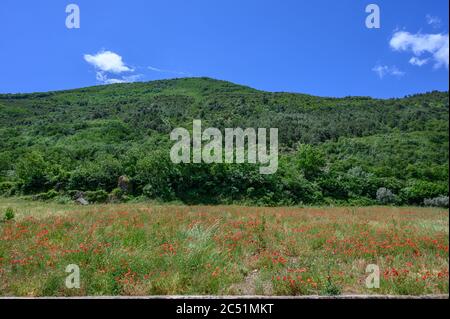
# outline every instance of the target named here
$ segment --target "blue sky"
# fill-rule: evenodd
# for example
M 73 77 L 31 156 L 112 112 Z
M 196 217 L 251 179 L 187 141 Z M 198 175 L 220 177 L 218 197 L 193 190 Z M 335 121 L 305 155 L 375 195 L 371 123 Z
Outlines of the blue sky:
M 165 78 L 192 76 L 206 76 L 246 85 L 262 90 L 298 92 L 322 96 L 338 96 L 359 95 L 388 98 L 433 90 L 448 90 L 448 0 L 345 0 L 339 1 L 313 0 L 130 0 L 126 1 L 88 0 L 57 1 L 51 0 L 2 0 L 0 7 L 0 93 L 45 91 L 75 88 L 120 81 L 146 81 Z M 368 29 L 365 25 L 366 16 L 365 7 L 371 3 L 377 4 L 381 11 L 381 29 Z M 66 29 L 66 5 L 76 3 L 80 9 L 80 29 Z

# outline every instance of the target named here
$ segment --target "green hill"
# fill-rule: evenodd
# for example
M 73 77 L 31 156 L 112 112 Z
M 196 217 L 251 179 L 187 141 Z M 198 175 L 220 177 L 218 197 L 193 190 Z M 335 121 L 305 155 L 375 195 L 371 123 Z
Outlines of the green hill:
M 301 94 L 265 92 L 227 82 L 204 78 L 187 78 L 143 83 L 118 84 L 55 92 L 24 94 L 0 94 L 0 195 L 39 195 L 34 198 L 45 199 L 56 197 L 60 200 L 68 199 L 76 191 L 84 191 L 91 201 L 127 200 L 137 197 L 145 197 L 163 200 L 181 200 L 188 203 L 221 203 L 244 202 L 267 205 L 341 203 L 375 204 L 379 188 L 387 188 L 394 194 L 386 197 L 386 201 L 402 204 L 422 204 L 424 199 L 448 195 L 448 119 L 449 113 L 448 92 L 434 92 L 397 99 L 374 99 L 366 97 L 325 98 Z M 169 160 L 170 141 L 169 134 L 176 127 L 191 128 L 193 119 L 201 119 L 204 125 L 223 129 L 229 127 L 279 128 L 280 150 L 280 165 L 277 174 L 262 176 L 255 165 L 206 164 L 174 165 Z M 117 178 L 124 175 L 130 179 L 130 190 L 126 192 L 117 189 Z

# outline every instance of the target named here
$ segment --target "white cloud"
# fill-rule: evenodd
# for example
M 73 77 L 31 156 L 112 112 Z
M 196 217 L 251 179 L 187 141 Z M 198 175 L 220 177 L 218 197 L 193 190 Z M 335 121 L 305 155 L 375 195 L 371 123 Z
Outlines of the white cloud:
M 405 75 L 405 72 L 404 72 L 400 70 L 395 66 L 380 65 L 376 65 L 372 70 L 373 71 L 378 75 L 380 79 L 383 79 L 385 76 L 390 75 L 398 77 L 401 77 Z
M 409 61 L 410 64 L 417 66 L 421 66 L 426 64 L 430 61 L 429 60 L 428 58 L 422 59 L 421 59 L 417 57 L 412 57 Z
M 439 28 L 441 26 L 442 22 L 440 18 L 436 16 L 433 16 L 427 13 L 426 18 L 427 23 L 435 28 Z
M 113 52 L 109 51 L 102 51 L 94 55 L 86 54 L 84 56 L 85 61 L 89 63 L 99 70 L 104 72 L 108 72 L 118 74 L 124 72 L 132 72 L 132 69 L 125 65 L 121 56 Z
M 148 69 L 152 71 L 159 72 L 164 72 L 164 70 L 154 67 L 150 66 L 148 66 Z
M 122 76 L 118 78 L 112 78 L 108 76 L 109 75 L 102 71 L 97 71 L 96 74 L 96 78 L 98 82 L 105 84 L 127 83 L 138 81 L 143 78 L 143 74 L 135 74 L 126 76 Z
M 412 52 L 416 58 L 429 54 L 434 61 L 435 68 L 439 68 L 445 65 L 448 69 L 449 63 L 449 34 L 422 34 L 420 33 L 414 34 L 404 31 L 399 31 L 394 33 L 390 43 L 391 48 L 398 51 Z
M 133 74 L 135 70 L 126 65 L 123 61 L 123 58 L 119 55 L 113 52 L 109 51 L 101 51 L 95 55 L 85 54 L 84 57 L 85 61 L 92 65 L 96 70 L 96 79 L 99 83 L 106 84 L 124 83 L 137 81 L 143 78 L 143 74 Z M 129 73 L 126 75 L 122 75 L 122 73 Z
M 405 75 L 405 72 L 399 70 L 397 67 L 394 66 L 389 69 L 390 74 L 396 76 L 400 77 Z
M 105 84 L 111 84 L 120 83 L 124 83 L 125 81 L 115 78 L 109 78 L 108 75 L 101 71 L 97 71 L 99 72 L 96 72 L 96 77 L 97 81 L 102 83 Z
M 147 68 L 152 71 L 160 73 L 165 73 L 177 75 L 182 76 L 191 76 L 191 74 L 186 72 L 182 72 L 178 71 L 168 70 L 157 68 L 152 66 L 148 66 Z
M 113 52 L 103 50 L 95 54 L 84 54 L 84 60 L 94 67 L 96 72 L 96 79 L 99 83 L 106 84 L 125 83 L 138 81 L 144 79 L 144 74 L 136 74 L 136 70 L 126 64 L 121 56 Z M 189 73 L 176 71 L 157 68 L 152 66 L 145 67 L 145 69 L 155 72 L 175 75 L 180 76 L 192 76 Z M 143 67 L 136 67 L 142 72 Z
M 143 79 L 144 76 L 141 74 L 133 74 L 135 75 L 123 76 L 123 79 L 127 82 L 135 82 L 139 80 Z

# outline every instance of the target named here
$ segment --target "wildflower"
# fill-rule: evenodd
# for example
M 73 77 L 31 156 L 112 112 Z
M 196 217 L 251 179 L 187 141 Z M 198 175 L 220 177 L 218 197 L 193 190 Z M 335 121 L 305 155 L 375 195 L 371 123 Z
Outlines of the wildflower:
M 220 273 L 220 268 L 218 267 L 216 267 L 212 274 L 213 277 L 217 277 Z

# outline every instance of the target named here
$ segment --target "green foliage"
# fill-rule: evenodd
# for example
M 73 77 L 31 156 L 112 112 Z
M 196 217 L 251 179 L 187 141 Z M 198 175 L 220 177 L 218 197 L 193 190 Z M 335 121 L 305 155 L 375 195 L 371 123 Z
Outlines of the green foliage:
M 39 194 L 40 198 L 71 196 L 74 190 L 84 191 L 90 202 L 105 202 L 110 192 L 115 201 L 135 196 L 169 201 L 180 200 L 186 203 L 246 203 L 271 206 L 276 205 L 339 203 L 377 203 L 377 190 L 384 187 L 397 195 L 396 204 L 423 204 L 424 200 L 448 195 L 448 135 L 448 92 L 433 92 L 396 99 L 381 100 L 365 97 L 323 98 L 300 94 L 264 92 L 226 82 L 203 78 L 194 78 L 151 82 L 109 85 L 66 91 L 29 94 L 0 94 L 0 196 Z M 279 127 L 280 152 L 278 173 L 267 176 L 260 175 L 256 165 L 204 164 L 171 164 L 169 150 L 173 144 L 169 139 L 169 132 L 176 127 L 191 128 L 193 119 L 202 119 L 203 127 L 212 126 L 222 130 L 227 127 Z M 119 176 L 127 176 L 128 194 L 115 194 Z
M 84 193 L 85 197 L 83 197 L 91 203 L 103 203 L 107 202 L 108 198 L 108 194 L 106 191 L 102 190 L 99 190 L 95 191 L 87 191 Z
M 114 188 L 110 194 L 109 193 L 108 200 L 110 202 L 127 202 L 132 199 L 131 198 L 125 191 L 120 188 Z
M 72 173 L 69 180 L 69 188 L 71 189 L 92 190 L 103 189 L 110 192 L 117 184 L 117 178 L 121 175 L 122 169 L 121 163 L 111 155 L 106 155 L 102 154 L 95 159 L 95 161 L 84 162 L 76 169 Z
M 401 190 L 401 196 L 405 202 L 415 204 L 422 204 L 425 199 L 434 198 L 439 196 L 448 195 L 448 183 L 436 183 L 425 181 L 417 180 L 419 181 L 411 181 L 407 187 Z
M 173 199 L 174 195 L 174 191 L 172 183 L 176 174 L 176 169 L 172 163 L 171 163 L 167 153 L 162 152 L 151 154 L 139 160 L 136 165 L 136 174 L 133 180 L 135 181 L 136 189 L 141 190 L 143 194 L 150 198 L 157 198 L 165 200 Z
M 41 153 L 34 151 L 23 156 L 18 162 L 16 166 L 16 172 L 18 179 L 22 181 L 22 187 L 24 191 L 28 193 L 32 193 L 44 190 L 47 187 L 50 180 L 48 176 L 48 164 L 44 159 Z
M 322 293 L 323 295 L 332 296 L 340 295 L 342 293 L 342 289 L 332 281 L 330 277 L 329 276 L 323 288 L 322 289 Z
M 9 196 L 14 195 L 14 191 L 16 187 L 16 183 L 12 182 L 0 182 L 0 196 Z
M 59 193 L 58 192 L 54 190 L 50 190 L 50 191 L 43 193 L 38 194 L 33 196 L 33 199 L 36 200 L 43 201 L 47 201 L 53 199 L 59 195 Z
M 7 221 L 11 220 L 15 218 L 15 213 L 13 209 L 14 208 L 8 207 L 5 211 L 4 216 L 4 220 Z
M 297 163 L 298 167 L 307 179 L 313 179 L 320 175 L 321 171 L 325 165 L 325 160 L 324 156 L 319 149 L 317 149 L 310 145 L 300 145 L 298 151 L 296 158 Z

